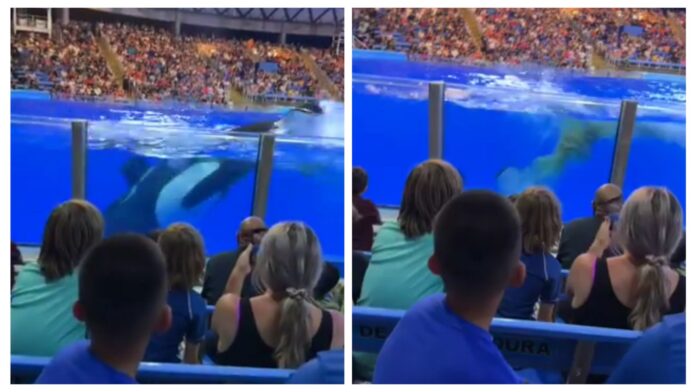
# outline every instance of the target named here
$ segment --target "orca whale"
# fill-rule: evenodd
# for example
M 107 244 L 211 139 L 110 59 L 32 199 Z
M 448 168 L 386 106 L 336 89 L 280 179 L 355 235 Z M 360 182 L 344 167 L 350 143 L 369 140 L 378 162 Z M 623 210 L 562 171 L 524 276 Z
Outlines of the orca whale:
M 283 120 L 282 119 L 278 121 L 274 121 L 260 122 L 229 129 L 228 132 L 262 133 L 271 132 L 280 128 Z M 324 114 L 324 112 L 320 105 L 316 102 L 308 102 L 294 107 L 287 113 L 296 112 L 312 116 Z
M 106 235 L 124 232 L 135 232 L 144 233 L 161 228 L 175 221 L 188 220 L 212 204 L 219 202 L 236 182 L 255 170 L 256 162 L 252 160 L 209 158 L 192 158 L 167 160 L 152 166 L 145 157 L 134 157 L 122 167 L 122 173 L 129 187 L 128 192 L 113 203 L 104 212 Z M 306 126 L 305 120 L 324 113 L 320 105 L 316 101 L 292 108 L 281 120 L 255 123 L 227 130 L 228 133 L 244 132 L 258 134 L 275 131 L 283 127 L 294 127 L 302 128 Z
M 106 209 L 104 213 L 106 236 L 126 232 L 146 233 L 165 226 L 176 221 L 182 220 L 221 200 L 235 183 L 255 169 L 255 162 L 231 159 L 195 158 L 168 161 L 152 166 L 142 157 L 136 157 L 127 162 L 121 170 L 129 187 L 129 191 Z
M 505 194 L 512 194 L 521 192 L 527 187 L 541 184 L 557 179 L 571 162 L 591 159 L 593 145 L 600 140 L 614 138 L 616 134 L 616 121 L 584 121 L 569 119 L 562 123 L 560 137 L 552 153 L 536 157 L 529 165 L 523 167 L 507 166 L 498 171 L 497 176 L 498 190 Z M 634 132 L 634 138 L 650 138 L 685 146 L 685 139 L 682 133 L 673 125 L 650 121 L 640 121 L 635 123 Z

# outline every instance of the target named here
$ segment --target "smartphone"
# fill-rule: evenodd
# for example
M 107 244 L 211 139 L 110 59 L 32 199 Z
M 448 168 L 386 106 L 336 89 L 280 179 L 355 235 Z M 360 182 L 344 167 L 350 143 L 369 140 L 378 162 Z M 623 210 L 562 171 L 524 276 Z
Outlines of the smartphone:
M 253 245 L 251 251 L 250 255 L 250 259 L 249 261 L 251 266 L 254 266 L 255 264 L 257 254 L 259 249 L 259 245 Z
M 609 215 L 610 223 L 610 230 L 614 230 L 617 222 L 618 222 L 619 218 L 619 214 L 618 213 L 614 213 L 614 214 Z

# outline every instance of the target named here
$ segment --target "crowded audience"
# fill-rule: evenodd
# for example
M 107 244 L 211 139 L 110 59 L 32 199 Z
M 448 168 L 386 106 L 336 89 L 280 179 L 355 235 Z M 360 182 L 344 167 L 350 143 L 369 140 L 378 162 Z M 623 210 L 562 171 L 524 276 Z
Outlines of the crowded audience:
M 474 11 L 477 27 L 480 32 L 480 43 L 475 42 L 478 38 L 467 29 L 467 22 L 461 9 L 424 9 L 361 9 L 354 14 L 354 35 L 361 48 L 407 52 L 411 58 L 466 62 L 478 62 L 516 64 L 537 64 L 567 68 L 589 68 L 593 65 L 591 56 L 595 52 L 612 61 L 633 60 L 663 63 L 685 64 L 685 44 L 677 39 L 669 23 L 670 18 L 674 18 L 676 23 L 685 26 L 685 12 L 667 13 L 661 10 L 641 9 L 533 9 L 478 8 Z M 641 32 L 636 32 L 623 26 L 639 27 Z
M 140 362 L 232 365 L 240 367 L 302 369 L 291 382 L 335 383 L 343 377 L 342 355 L 344 338 L 343 316 L 333 300 L 340 278 L 338 269 L 323 260 L 320 241 L 312 229 L 301 222 L 281 222 L 268 229 L 260 218 L 249 217 L 242 222 L 237 238 L 239 251 L 218 258 L 208 271 L 203 238 L 195 228 L 185 223 L 177 223 L 145 235 L 119 233 L 103 240 L 103 218 L 98 208 L 83 200 L 70 200 L 55 208 L 47 222 L 38 260 L 26 263 L 16 278 L 11 297 L 12 354 L 52 358 L 36 381 L 40 383 L 136 383 Z M 205 274 L 205 298 L 216 305 L 212 316 L 198 290 Z M 248 279 L 254 290 L 242 292 Z M 13 258 L 17 251 L 13 243 Z
M 66 25 L 60 25 L 55 35 L 51 38 L 44 34 L 21 32 L 12 35 L 12 87 L 16 88 L 19 84 L 24 83 L 30 88 L 39 89 L 44 88 L 38 83 L 42 73 L 48 82 L 52 84 L 50 88 L 53 93 L 59 96 L 72 97 L 95 98 L 117 94 L 118 90 L 110 74 L 106 63 L 100 52 L 95 40 L 91 24 L 82 22 L 72 22 Z M 19 72 L 24 73 L 20 79 Z
M 545 329 L 559 323 L 644 332 L 611 373 L 588 372 L 582 383 L 685 383 L 685 233 L 683 229 L 683 209 L 674 195 L 667 188 L 646 186 L 633 192 L 624 204 L 622 189 L 614 184 L 600 185 L 591 204 L 593 216 L 562 224 L 561 215 L 562 204 L 548 188 L 532 187 L 506 198 L 487 191 L 463 191 L 460 178 L 454 174 L 447 175 L 449 163 L 429 160 L 415 167 L 408 178 L 396 223 L 385 221 L 377 231 L 371 253 L 354 252 L 353 275 L 365 273 L 356 306 L 407 310 L 381 347 L 378 355 L 356 352 L 353 357 L 356 380 L 377 383 L 473 383 L 477 384 L 539 382 L 539 372 L 530 382 L 528 369 L 512 368 L 508 360 L 519 355 L 518 348 L 503 348 L 490 331 L 495 318 L 506 331 L 510 331 L 509 319 L 544 321 Z M 399 238 L 408 238 L 409 214 L 420 217 L 421 230 L 400 246 Z M 361 217 L 354 204 L 354 222 Z M 654 364 L 649 353 L 654 353 L 660 364 Z M 417 248 L 431 246 L 422 255 Z M 562 262 L 570 271 L 562 274 Z M 424 289 L 426 279 L 431 290 Z
M 399 38 L 403 39 L 403 43 L 408 47 L 408 53 L 418 57 L 429 58 L 454 59 L 476 55 L 477 48 L 468 33 L 466 22 L 460 9 L 409 9 L 361 9 L 353 23 L 356 29 L 356 36 L 369 48 L 379 48 L 389 50 L 399 50 Z
M 308 51 L 319 67 L 324 70 L 331 81 L 338 89 L 341 96 L 343 96 L 344 84 L 343 77 L 344 79 L 344 52 L 341 48 L 337 53 L 335 49 L 324 50 L 313 48 L 308 49 Z
M 122 98 L 127 95 L 146 100 L 198 102 L 221 105 L 228 103 L 228 92 L 232 87 L 250 96 L 282 95 L 292 97 L 316 97 L 320 92 L 316 78 L 306 67 L 298 54 L 300 48 L 289 45 L 273 44 L 259 41 L 187 36 L 175 37 L 171 31 L 142 24 L 114 23 L 90 23 L 72 21 L 57 28 L 58 33 L 50 38 L 44 34 L 20 32 L 12 35 L 12 88 L 48 89 L 55 95 L 67 98 L 83 99 Z M 314 59 L 342 91 L 343 61 L 334 51 L 313 49 Z M 96 41 L 103 36 L 123 67 L 125 82 L 119 83 L 110 70 Z M 276 64 L 276 71 L 265 70 L 259 65 L 264 62 Z M 42 74 L 50 84 L 39 84 Z

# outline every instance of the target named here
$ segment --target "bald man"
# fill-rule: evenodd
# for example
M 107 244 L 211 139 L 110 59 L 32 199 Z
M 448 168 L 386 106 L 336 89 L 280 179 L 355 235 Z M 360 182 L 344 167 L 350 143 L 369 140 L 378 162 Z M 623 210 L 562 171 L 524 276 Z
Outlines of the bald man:
M 215 305 L 217 301 L 223 293 L 230 274 L 240 254 L 249 244 L 258 245 L 268 229 L 267 228 L 264 221 L 260 218 L 252 216 L 244 219 L 241 223 L 237 233 L 237 250 L 222 253 L 212 257 L 207 263 L 206 268 L 203 289 L 201 294 L 209 305 Z M 248 276 L 242 288 L 242 297 L 251 297 L 259 294 L 252 285 Z
M 601 224 L 604 219 L 609 216 L 620 212 L 623 202 L 623 197 L 621 188 L 613 184 L 607 183 L 599 187 L 595 193 L 594 199 L 592 203 L 593 216 L 574 220 L 565 225 L 562 234 L 557 258 L 565 269 L 569 269 L 577 256 L 587 251 L 592 243 Z

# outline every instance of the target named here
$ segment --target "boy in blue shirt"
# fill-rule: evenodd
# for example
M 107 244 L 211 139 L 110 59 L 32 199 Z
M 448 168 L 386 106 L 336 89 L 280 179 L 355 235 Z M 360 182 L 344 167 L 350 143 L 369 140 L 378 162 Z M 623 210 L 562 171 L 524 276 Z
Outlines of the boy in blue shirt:
M 519 287 L 524 281 L 525 269 L 519 260 L 521 249 L 521 230 L 519 218 L 513 206 L 503 197 L 489 191 L 468 191 L 456 197 L 446 204 L 437 216 L 434 226 L 434 254 L 429 261 L 429 269 L 443 278 L 446 294 L 436 294 L 423 299 L 409 310 L 390 335 L 380 353 L 375 370 L 374 383 L 443 384 L 496 384 L 521 382 L 493 342 L 489 329 L 507 286 Z
M 344 353 L 342 349 L 340 350 L 334 350 L 319 352 L 316 357 L 303 365 L 293 374 L 288 383 L 293 384 L 344 384 Z
M 76 318 L 85 322 L 91 341 L 81 341 L 67 347 L 57 354 L 42 372 L 36 382 L 40 384 L 119 384 L 136 383 L 135 377 L 152 333 L 167 330 L 171 322 L 171 313 L 166 303 L 167 293 L 165 260 L 156 243 L 143 236 L 128 234 L 115 236 L 101 242 L 87 254 L 81 264 L 79 275 L 79 295 L 73 309 Z
M 686 384 L 686 318 L 685 313 L 666 315 L 660 323 L 647 330 L 625 355 L 606 383 L 612 384 Z

